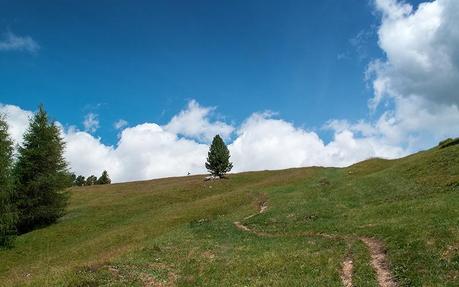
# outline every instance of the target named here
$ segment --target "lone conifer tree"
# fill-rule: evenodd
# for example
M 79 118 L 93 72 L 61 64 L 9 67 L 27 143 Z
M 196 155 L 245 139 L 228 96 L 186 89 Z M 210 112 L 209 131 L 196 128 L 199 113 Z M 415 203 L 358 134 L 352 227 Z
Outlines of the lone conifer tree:
M 101 185 L 106 184 L 111 184 L 111 180 L 109 176 L 107 171 L 105 169 L 102 174 L 97 181 L 97 184 Z
M 207 169 L 213 176 L 217 176 L 221 178 L 228 172 L 232 169 L 233 165 L 230 161 L 229 163 L 230 154 L 228 149 L 221 137 L 217 134 L 213 139 L 210 149 L 208 153 L 207 161 L 205 165 Z
M 11 193 L 12 189 L 12 142 L 8 134 L 8 125 L 0 114 L 0 247 L 8 246 L 16 233 L 15 225 L 17 216 L 16 217 L 15 209 L 12 203 Z
M 31 120 L 29 127 L 24 136 L 23 144 L 18 148 L 19 156 L 14 171 L 16 179 L 16 183 L 15 202 L 19 212 L 19 222 L 17 226 L 20 233 L 24 233 L 38 227 L 47 225 L 56 221 L 59 217 L 63 215 L 67 200 L 67 196 L 63 191 L 68 185 L 68 177 L 67 164 L 63 157 L 64 144 L 57 126 L 49 121 L 48 116 L 41 104 L 38 111 Z

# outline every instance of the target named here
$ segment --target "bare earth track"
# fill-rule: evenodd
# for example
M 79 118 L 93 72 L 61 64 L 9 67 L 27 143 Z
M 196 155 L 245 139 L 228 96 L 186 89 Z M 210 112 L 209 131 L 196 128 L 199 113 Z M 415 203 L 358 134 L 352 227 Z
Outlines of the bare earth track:
M 371 262 L 372 266 L 376 273 L 379 286 L 384 287 L 394 287 L 398 286 L 393 277 L 389 269 L 388 259 L 387 261 L 385 249 L 383 245 L 379 240 L 372 238 L 363 237 L 359 239 L 367 246 L 371 256 Z
M 389 262 L 386 256 L 386 251 L 382 242 L 376 239 L 368 237 L 359 237 L 358 239 L 366 245 L 371 257 L 371 264 L 376 275 L 379 287 L 397 287 L 398 285 L 390 271 L 389 266 Z M 341 263 L 342 269 L 340 275 L 344 287 L 350 287 L 354 286 L 352 282 L 353 266 L 353 259 L 349 256 Z M 237 220 L 234 224 L 236 228 L 242 231 L 265 237 L 274 237 L 277 235 L 258 231 L 252 229 Z M 335 235 L 331 235 L 322 233 L 316 234 L 303 234 L 300 236 L 317 236 L 329 239 L 346 239 Z M 244 219 L 248 219 L 252 217 L 265 212 L 268 208 L 267 202 L 264 202 L 259 205 L 259 209 L 258 213 L 249 216 Z

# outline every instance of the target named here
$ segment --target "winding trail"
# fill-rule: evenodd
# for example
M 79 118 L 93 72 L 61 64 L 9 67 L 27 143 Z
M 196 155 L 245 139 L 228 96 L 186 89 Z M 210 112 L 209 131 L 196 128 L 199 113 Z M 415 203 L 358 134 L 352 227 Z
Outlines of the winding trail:
M 358 239 L 360 239 L 367 247 L 370 253 L 371 257 L 371 264 L 373 268 L 377 275 L 377 280 L 380 287 L 397 287 L 398 285 L 394 279 L 389 269 L 389 263 L 386 257 L 386 251 L 382 242 L 376 239 L 366 237 L 362 237 Z
M 376 277 L 379 287 L 398 287 L 398 285 L 390 271 L 389 266 L 389 262 L 386 256 L 386 250 L 383 243 L 381 241 L 374 238 L 366 237 L 346 237 L 321 233 L 303 233 L 296 236 L 322 237 L 329 239 L 343 239 L 341 240 L 357 239 L 363 242 L 366 246 L 370 254 L 372 267 L 376 274 Z M 340 275 L 341 280 L 344 287 L 350 287 L 354 286 L 352 281 L 353 271 L 353 259 L 349 254 L 341 264 L 342 269 Z M 280 237 L 286 235 L 277 235 L 254 230 L 239 221 L 235 221 L 234 224 L 236 228 L 242 231 L 254 234 L 258 236 L 267 237 Z M 267 202 L 262 202 L 259 206 L 258 212 L 243 219 L 245 220 L 265 212 L 268 208 Z

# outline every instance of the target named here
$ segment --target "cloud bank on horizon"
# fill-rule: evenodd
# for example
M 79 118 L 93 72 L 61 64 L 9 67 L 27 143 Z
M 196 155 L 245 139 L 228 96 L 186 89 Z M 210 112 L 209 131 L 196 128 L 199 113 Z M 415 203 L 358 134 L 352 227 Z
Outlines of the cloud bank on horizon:
M 99 127 L 96 114 L 87 115 L 84 131 L 71 126 L 62 128 L 62 134 L 67 144 L 65 156 L 74 172 L 82 175 L 99 174 L 106 168 L 115 182 L 155 178 L 205 172 L 204 163 L 208 149 L 208 143 L 215 134 L 219 133 L 228 141 L 235 172 L 252 170 L 275 169 L 306 166 L 345 166 L 372 157 L 395 158 L 430 146 L 446 137 L 457 136 L 459 128 L 459 2 L 455 0 L 438 0 L 420 4 L 416 10 L 410 5 L 394 0 L 375 0 L 375 7 L 381 17 L 381 23 L 378 29 L 378 44 L 387 57 L 371 61 L 366 72 L 367 80 L 374 88 L 374 96 L 369 102 L 369 112 L 380 112 L 381 116 L 374 121 L 363 119 L 357 122 L 350 122 L 344 119 L 333 119 L 324 124 L 324 128 L 332 131 L 334 135 L 330 142 L 325 143 L 316 132 L 302 128 L 275 116 L 270 112 L 255 112 L 239 125 L 211 119 L 216 107 L 205 107 L 193 100 L 165 125 L 147 123 L 131 126 L 124 120 L 113 124 L 120 132 L 118 142 L 115 146 L 104 145 L 101 140 L 90 133 Z M 14 142 L 20 143 L 23 133 L 27 127 L 27 119 L 33 113 L 11 105 L 0 105 L 0 111 L 6 114 Z

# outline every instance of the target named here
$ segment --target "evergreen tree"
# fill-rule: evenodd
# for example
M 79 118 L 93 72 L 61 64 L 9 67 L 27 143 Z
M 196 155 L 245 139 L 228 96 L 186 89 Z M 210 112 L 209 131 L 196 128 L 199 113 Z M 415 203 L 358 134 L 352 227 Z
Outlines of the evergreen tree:
M 71 172 L 69 174 L 68 172 L 69 181 L 69 185 L 71 186 L 75 185 L 76 179 L 77 177 L 75 173 Z
M 15 225 L 17 218 L 14 207 L 12 203 L 12 154 L 13 150 L 12 146 L 12 142 L 8 134 L 8 127 L 6 122 L 0 115 L 0 248 L 10 245 L 13 238 L 16 233 Z
M 78 186 L 84 186 L 86 182 L 85 179 L 85 177 L 81 175 L 79 175 L 75 180 L 75 185 Z
M 97 177 L 93 175 L 89 176 L 86 180 L 86 181 L 85 185 L 89 186 L 94 185 L 97 183 Z
M 67 197 L 63 190 L 68 186 L 69 178 L 67 168 L 67 164 L 63 157 L 64 144 L 60 134 L 59 128 L 55 124 L 50 122 L 43 106 L 40 106 L 38 111 L 31 120 L 29 127 L 24 136 L 23 144 L 18 148 L 18 158 L 14 170 L 16 181 L 15 203 L 19 212 L 19 221 L 17 226 L 19 233 L 25 233 L 35 228 L 48 225 L 55 222 L 59 217 L 63 215 L 67 201 Z
M 228 149 L 221 137 L 217 134 L 213 139 L 210 149 L 208 153 L 207 161 L 205 165 L 207 169 L 213 176 L 217 176 L 221 178 L 228 172 L 232 169 L 233 165 L 230 161 L 229 163 L 230 154 Z
M 111 184 L 111 180 L 109 176 L 107 171 L 105 169 L 102 174 L 97 181 L 97 184 L 101 185 L 106 184 Z

